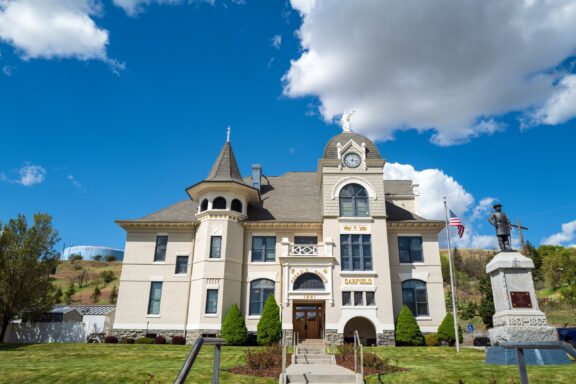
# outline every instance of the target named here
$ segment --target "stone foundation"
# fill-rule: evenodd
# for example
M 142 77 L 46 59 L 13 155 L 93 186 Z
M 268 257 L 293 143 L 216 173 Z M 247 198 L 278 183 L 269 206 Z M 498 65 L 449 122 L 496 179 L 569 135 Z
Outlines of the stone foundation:
M 325 337 L 326 341 L 328 344 L 339 345 L 343 344 L 344 338 L 342 333 L 338 333 L 337 329 L 326 329 L 325 332 Z
M 377 345 L 380 346 L 395 346 L 395 331 L 393 330 L 385 330 L 381 332 L 383 333 L 378 333 L 377 336 Z
M 292 345 L 293 341 L 293 337 L 294 333 L 292 329 L 285 329 L 283 331 L 285 335 L 285 339 L 286 345 Z
M 126 338 L 138 339 L 146 336 L 146 334 L 154 334 L 165 337 L 169 342 L 173 336 L 184 336 L 184 332 L 181 330 L 160 330 L 148 329 L 148 332 L 144 329 L 114 329 L 111 333 L 119 339 Z
M 198 338 L 203 336 L 204 335 L 214 335 L 214 337 L 220 337 L 222 331 L 218 330 L 207 330 L 203 329 L 205 330 L 188 330 L 186 333 L 186 343 L 189 344 L 193 344 Z

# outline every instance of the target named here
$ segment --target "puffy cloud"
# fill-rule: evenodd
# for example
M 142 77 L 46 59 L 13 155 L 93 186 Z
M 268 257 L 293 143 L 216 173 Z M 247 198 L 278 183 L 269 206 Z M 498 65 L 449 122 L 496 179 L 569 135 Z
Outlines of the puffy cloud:
M 26 164 L 21 168 L 14 171 L 19 176 L 16 178 L 11 178 L 4 174 L 5 173 L 0 173 L 0 180 L 6 181 L 6 182 L 19 184 L 25 186 L 31 186 L 42 183 L 45 179 L 47 173 L 45 169 L 41 166 L 30 164 Z
M 217 0 L 113 0 L 114 4 L 120 7 L 129 15 L 133 16 L 143 11 L 145 7 L 154 3 L 157 4 L 165 4 L 174 5 L 184 3 L 197 3 L 201 2 L 206 3 L 213 5 Z M 242 5 L 246 2 L 239 0 L 233 0 L 233 4 Z
M 24 59 L 46 58 L 75 58 L 81 60 L 95 59 L 104 61 L 114 65 L 119 65 L 107 57 L 106 48 L 109 41 L 109 34 L 107 30 L 98 27 L 92 18 L 100 14 L 101 4 L 95 0 L 0 0 L 0 39 L 4 40 L 16 48 Z
M 571 242 L 575 239 L 576 231 L 576 220 L 562 224 L 561 228 L 561 232 L 552 235 L 542 240 L 542 244 L 549 245 L 568 245 L 565 243 Z M 573 246 L 576 244 L 571 244 L 567 246 Z
M 505 128 L 497 118 L 513 110 L 527 114 L 541 107 L 541 120 L 548 124 L 556 124 L 575 115 L 573 76 L 559 66 L 573 54 L 576 47 L 576 0 L 520 1 L 505 1 L 495 0 L 473 1 L 366 0 L 361 2 L 348 0 L 291 0 L 292 7 L 302 14 L 303 22 L 298 32 L 303 52 L 283 77 L 285 94 L 291 97 L 316 95 L 320 101 L 319 111 L 326 121 L 332 121 L 345 110 L 358 110 L 353 121 L 356 130 L 373 138 L 392 139 L 395 130 L 415 129 L 419 131 L 434 130 L 432 141 L 440 145 L 448 145 L 466 141 L 478 135 L 492 134 Z

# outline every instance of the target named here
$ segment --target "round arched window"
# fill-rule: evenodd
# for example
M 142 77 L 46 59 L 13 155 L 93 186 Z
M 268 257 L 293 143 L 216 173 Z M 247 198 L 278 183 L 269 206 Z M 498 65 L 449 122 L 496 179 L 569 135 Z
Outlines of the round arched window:
M 234 199 L 231 204 L 231 210 L 242 213 L 242 203 L 240 200 L 236 199 Z
M 324 284 L 321 278 L 317 275 L 313 273 L 304 273 L 297 278 L 294 283 L 293 290 L 324 290 Z
M 369 207 L 368 194 L 365 188 L 358 184 L 347 184 L 340 192 L 339 198 L 340 206 L 340 217 L 364 217 L 369 216 Z
M 218 197 L 214 199 L 212 205 L 212 209 L 226 209 L 226 200 L 222 197 Z
M 208 200 L 206 199 L 204 199 L 201 204 L 200 207 L 200 211 L 202 212 L 207 210 L 208 208 Z

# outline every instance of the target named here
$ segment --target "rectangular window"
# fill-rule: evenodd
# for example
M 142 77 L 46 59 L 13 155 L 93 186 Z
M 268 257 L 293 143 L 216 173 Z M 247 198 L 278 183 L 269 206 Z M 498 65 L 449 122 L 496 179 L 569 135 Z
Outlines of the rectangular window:
M 218 300 L 218 290 L 216 289 L 208 289 L 207 291 L 206 302 L 205 313 L 208 314 L 216 314 L 217 312 Z
M 401 263 L 423 262 L 422 241 L 422 237 L 408 237 L 404 236 L 402 237 L 398 237 L 399 254 Z
M 342 294 L 342 305 L 344 306 L 348 306 L 352 305 L 351 298 L 351 292 L 347 291 L 343 291 Z
M 157 236 L 156 241 L 154 260 L 154 262 L 161 262 L 165 261 L 166 255 L 167 244 L 168 240 L 168 236 Z
M 221 256 L 221 249 L 222 237 L 220 236 L 212 236 L 211 239 L 210 253 L 209 258 L 220 258 Z
M 176 274 L 187 274 L 188 262 L 188 256 L 177 256 L 176 261 L 175 275 Z
M 372 306 L 376 305 L 375 300 L 375 293 L 373 292 L 366 292 L 366 305 L 371 306 Z
M 372 270 L 371 235 L 341 235 L 341 256 L 342 270 L 361 270 L 365 271 Z
M 360 306 L 364 305 L 363 300 L 363 292 L 354 292 L 354 306 Z
M 266 236 L 254 236 L 252 239 L 252 262 L 275 262 L 275 257 L 276 237 Z
M 149 296 L 148 313 L 150 315 L 158 315 L 160 312 L 160 307 L 162 292 L 162 288 L 163 282 L 151 282 L 150 292 Z

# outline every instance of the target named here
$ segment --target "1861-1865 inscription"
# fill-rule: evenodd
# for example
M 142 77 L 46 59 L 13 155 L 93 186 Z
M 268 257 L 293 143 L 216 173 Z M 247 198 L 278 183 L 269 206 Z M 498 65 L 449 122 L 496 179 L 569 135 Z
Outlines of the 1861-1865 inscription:
M 525 291 L 516 291 L 514 292 L 510 292 L 512 307 L 515 308 L 532 308 L 532 304 L 531 300 L 530 293 Z

